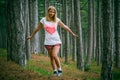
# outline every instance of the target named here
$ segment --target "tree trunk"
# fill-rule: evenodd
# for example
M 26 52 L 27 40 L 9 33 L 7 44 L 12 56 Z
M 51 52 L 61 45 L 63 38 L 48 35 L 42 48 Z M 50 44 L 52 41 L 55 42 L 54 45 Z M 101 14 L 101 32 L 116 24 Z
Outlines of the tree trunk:
M 29 18 L 29 12 L 28 14 L 29 10 L 29 6 L 28 2 L 29 4 L 28 0 L 26 0 L 26 5 L 25 3 L 26 7 L 25 13 L 26 17 L 25 20 L 26 32 L 26 37 L 27 38 L 28 35 L 30 35 L 30 31 Z M 28 40 L 26 38 L 26 52 L 26 56 L 29 61 L 31 58 L 31 53 L 30 50 L 31 52 L 30 44 L 30 40 Z
M 88 21 L 89 29 L 88 42 L 88 48 L 87 52 L 88 50 L 87 55 L 87 59 L 86 57 L 87 61 L 86 59 L 86 65 L 89 66 L 90 66 L 91 62 L 91 59 L 93 51 L 93 31 L 94 21 L 93 23 L 94 19 L 93 14 L 94 13 L 93 8 L 93 4 L 94 6 L 93 1 L 94 0 L 88 0 L 88 7 L 89 13 L 88 11 L 89 16 Z
M 45 14 L 44 16 L 46 16 L 46 12 L 49 6 L 48 3 L 49 3 L 48 0 L 44 0 L 44 11 L 45 9 L 44 13 L 45 11 L 44 15 Z
M 116 51 L 115 52 L 116 56 L 115 60 L 116 58 L 115 62 L 115 66 L 119 68 L 120 68 L 120 1 L 119 0 L 115 0 L 115 39 Z
M 7 10 L 8 16 L 7 14 L 8 18 L 9 16 L 7 24 L 8 26 L 7 30 L 8 34 L 7 44 L 8 44 L 7 48 L 8 56 L 8 60 L 10 60 L 14 61 L 19 64 L 22 65 L 26 65 L 26 49 L 25 44 L 26 36 L 25 38 L 26 32 L 25 34 L 26 29 L 25 22 L 24 18 L 26 17 L 25 11 L 26 9 L 26 5 L 25 7 L 26 0 L 15 0 L 11 1 L 8 1 L 7 8 L 9 9 Z
M 83 72 L 84 70 L 84 61 L 83 48 L 82 37 L 82 33 L 81 22 L 80 9 L 80 4 L 79 0 L 74 0 L 74 13 L 76 13 L 76 15 L 74 15 L 75 24 L 76 30 L 77 28 L 76 33 L 78 34 L 79 38 L 77 38 L 77 44 L 76 42 L 77 46 L 77 68 L 82 70 Z
M 64 47 L 65 53 L 64 51 L 65 59 L 65 63 L 68 63 L 68 54 L 70 53 L 69 48 L 69 36 L 68 32 L 65 31 L 64 33 L 66 34 L 64 34 L 65 38 L 65 45 L 64 43 L 65 49 Z M 64 2 L 63 1 L 64 5 L 64 10 L 65 14 L 64 17 L 65 21 L 64 21 L 67 26 L 68 24 L 68 11 L 67 4 L 67 0 L 63 0 Z
M 47 0 L 41 1 L 41 0 L 38 0 L 39 3 L 38 5 L 41 5 L 42 8 L 39 8 L 39 13 L 42 13 L 42 14 L 39 14 L 40 20 L 46 15 L 46 11 L 47 11 L 48 6 L 46 6 L 47 5 L 47 2 L 46 2 Z M 48 55 L 47 53 L 47 50 L 45 49 L 45 47 L 44 47 L 44 37 L 45 37 L 45 31 L 44 31 L 44 28 L 41 28 L 40 32 L 39 33 L 40 33 L 40 41 L 39 41 L 40 42 L 40 53 L 43 53 Z M 45 5 L 41 5 L 41 3 Z M 45 10 L 43 11 L 43 9 Z M 44 8 L 42 9 L 42 8 Z M 40 2 L 41 2 L 41 3 Z M 40 6 L 39 7 L 40 7 Z
M 112 32 L 113 34 L 112 26 L 113 28 L 113 23 L 110 21 L 113 20 L 112 15 L 112 11 L 111 0 L 102 0 L 102 20 L 103 34 L 103 50 L 102 63 L 101 76 L 101 80 L 112 80 L 112 48 L 113 44 L 112 43 L 113 37 Z
M 58 16 L 61 20 L 62 16 L 62 5 L 57 6 L 59 7 L 58 12 L 59 13 Z M 63 46 L 62 44 L 60 49 L 59 56 L 62 57 L 63 57 Z M 62 38 L 63 33 L 62 32 L 62 28 L 58 28 L 60 36 L 61 36 L 61 40 Z M 60 0 L 61 5 L 62 4 L 62 0 Z
M 72 12 L 71 17 L 71 24 L 73 32 L 76 32 L 76 27 L 74 25 L 74 0 L 71 1 L 72 5 L 71 3 L 72 6 L 70 7 L 72 7 L 71 14 Z M 72 60 L 75 61 L 76 61 L 76 39 L 72 38 L 73 43 L 71 44 L 73 44 L 72 55 Z
M 30 21 L 31 32 L 33 32 L 34 28 L 37 27 L 38 23 L 38 1 L 36 0 L 30 0 L 29 2 L 30 6 L 29 4 L 30 10 L 29 9 L 30 13 L 30 19 L 29 17 Z M 31 41 L 31 51 L 32 49 L 31 53 L 35 53 L 35 54 L 39 52 L 40 52 L 40 48 L 39 39 L 39 32 L 37 32 L 33 39 Z
M 97 40 L 96 44 L 97 48 L 96 46 L 96 52 L 97 56 L 96 54 L 97 65 L 100 65 L 101 61 L 101 1 L 99 1 L 101 0 L 97 1 L 97 30 L 96 28 L 97 32 L 96 35 L 97 33 L 96 38 L 96 42 Z
M 96 20 L 95 15 L 96 17 L 95 12 L 96 14 L 95 5 L 95 1 L 93 0 L 93 51 L 92 56 L 95 61 L 96 51 Z

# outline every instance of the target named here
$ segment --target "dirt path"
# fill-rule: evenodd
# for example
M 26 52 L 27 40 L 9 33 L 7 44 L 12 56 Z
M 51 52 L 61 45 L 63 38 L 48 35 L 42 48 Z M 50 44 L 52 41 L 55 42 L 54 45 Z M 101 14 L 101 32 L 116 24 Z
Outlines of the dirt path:
M 5 60 L 7 59 L 1 58 L 0 59 L 0 80 L 81 80 L 79 79 L 73 79 L 69 77 L 64 76 L 60 77 L 46 76 L 41 75 L 31 71 L 25 69 L 20 67 L 20 66 L 13 62 L 9 61 Z M 37 56 L 33 56 L 35 58 L 32 58 L 38 60 L 41 59 Z
M 87 79 L 82 79 L 80 75 L 84 76 L 84 74 L 87 76 L 91 75 L 90 76 L 93 77 L 95 76 L 98 77 L 100 76 L 97 74 L 92 73 L 92 75 L 91 73 L 87 74 L 89 73 L 84 73 L 77 70 L 73 70 L 69 68 L 68 70 L 65 66 L 63 69 L 64 75 L 60 77 L 54 77 L 50 75 L 49 76 L 47 75 L 42 75 L 26 69 L 27 68 L 21 68 L 20 66 L 13 62 L 9 61 L 8 62 L 5 58 L 1 58 L 0 56 L 0 80 L 89 80 Z M 41 62 L 49 61 L 49 58 L 45 56 L 40 56 L 33 54 L 32 55 L 32 60 L 37 61 L 39 63 L 38 66 L 39 67 L 43 67 L 47 70 L 51 70 L 51 65 L 49 65 L 49 67 L 44 65 L 43 66 Z

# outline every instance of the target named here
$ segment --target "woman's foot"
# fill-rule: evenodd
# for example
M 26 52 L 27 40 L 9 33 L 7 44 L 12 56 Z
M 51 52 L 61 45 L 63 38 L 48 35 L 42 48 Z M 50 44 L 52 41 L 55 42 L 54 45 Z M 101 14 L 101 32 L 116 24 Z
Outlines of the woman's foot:
M 54 76 L 58 76 L 58 72 L 56 71 L 54 71 L 53 74 Z
M 58 70 L 58 76 L 62 76 L 62 70 Z

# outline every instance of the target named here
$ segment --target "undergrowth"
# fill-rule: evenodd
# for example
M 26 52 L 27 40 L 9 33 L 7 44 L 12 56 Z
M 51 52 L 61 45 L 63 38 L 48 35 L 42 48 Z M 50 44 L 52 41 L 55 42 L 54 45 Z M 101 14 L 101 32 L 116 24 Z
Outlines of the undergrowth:
M 86 66 L 86 70 L 87 68 L 89 69 L 84 72 L 76 68 L 76 63 L 71 60 L 73 59 L 69 58 L 69 63 L 65 64 L 64 62 L 64 58 L 60 58 L 64 74 L 63 76 L 66 77 L 71 77 L 78 78 L 78 79 L 79 80 L 79 78 L 81 78 L 84 80 L 100 80 L 101 66 L 102 65 L 98 66 L 97 66 L 95 61 L 92 61 L 92 64 L 90 66 Z M 46 56 L 39 54 L 41 55 L 37 54 L 39 55 L 36 55 L 38 59 L 36 60 L 37 59 L 32 59 L 28 61 L 27 62 L 27 66 L 25 67 L 20 66 L 22 67 L 20 68 L 24 68 L 26 69 L 34 72 L 44 76 L 44 75 L 47 76 L 52 76 L 52 70 L 50 61 L 48 56 Z M 120 80 L 120 69 L 113 69 L 113 80 Z M 0 58 L 2 59 L 6 59 L 7 57 L 7 51 L 4 49 L 0 49 Z

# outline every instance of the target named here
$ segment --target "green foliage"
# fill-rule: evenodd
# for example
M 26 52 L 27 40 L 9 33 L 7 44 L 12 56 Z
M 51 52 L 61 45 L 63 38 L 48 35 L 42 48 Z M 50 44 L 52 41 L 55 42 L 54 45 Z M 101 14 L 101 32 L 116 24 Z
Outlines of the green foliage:
M 76 63 L 72 61 L 71 57 L 70 60 L 71 61 L 67 64 L 63 63 L 63 60 L 65 59 L 61 59 L 62 61 L 62 65 L 64 72 L 64 76 L 66 77 L 70 76 L 74 78 L 81 78 L 85 80 L 97 80 L 101 79 L 99 77 L 100 71 L 100 67 L 99 67 L 95 65 L 96 63 L 94 62 L 92 63 L 91 68 L 89 71 L 90 72 L 83 72 L 77 69 L 76 67 Z M 27 66 L 25 67 L 24 68 L 25 69 L 30 70 L 30 72 L 34 72 L 40 74 L 42 76 L 51 76 L 52 74 L 51 68 L 50 66 L 50 62 L 48 58 L 49 57 L 47 57 L 43 55 L 37 55 L 38 58 L 36 60 L 36 57 L 34 61 L 34 59 L 29 60 Z M 6 58 L 6 54 L 7 54 L 6 50 L 2 49 L 0 49 L 0 59 L 1 57 Z M 119 70 L 118 72 L 115 73 L 116 76 L 115 77 L 120 74 Z M 14 68 L 16 67 L 11 64 L 12 66 L 11 70 L 13 68 Z M 20 72 L 21 70 L 22 68 L 23 70 L 23 68 L 22 66 L 19 70 Z M 97 71 L 98 71 L 98 73 L 94 73 Z M 71 73 L 75 73 L 73 74 L 71 76 Z M 16 75 L 16 76 L 20 74 L 20 73 Z M 16 69 L 18 69 L 17 66 Z M 12 76 L 11 79 L 13 78 Z M 22 73 L 23 71 L 22 69 Z M 93 76 L 94 74 L 94 78 Z M 42 57 L 39 57 L 40 56 Z
M 0 48 L 6 48 L 7 44 L 6 43 L 7 37 L 6 39 L 7 35 L 6 28 L 7 28 L 6 23 L 6 0 L 0 0 Z
M 0 4 L 5 4 L 5 1 L 7 0 L 0 0 Z
M 7 53 L 5 49 L 0 49 L 0 57 L 2 58 L 6 58 L 7 57 Z
M 90 65 L 85 65 L 84 68 L 85 71 L 89 71 L 90 69 Z
M 85 80 L 101 80 L 98 78 L 90 78 L 86 77 L 86 78 L 83 79 Z
M 29 66 L 28 69 L 32 71 L 36 72 L 43 75 L 50 75 L 52 74 L 43 68 L 38 67 L 34 66 Z
M 120 69 L 115 69 L 117 70 L 113 70 L 113 80 L 120 80 Z
M 86 0 L 81 0 L 80 3 L 81 10 L 80 8 L 81 16 L 82 29 L 83 28 L 87 30 L 88 26 L 88 1 Z

